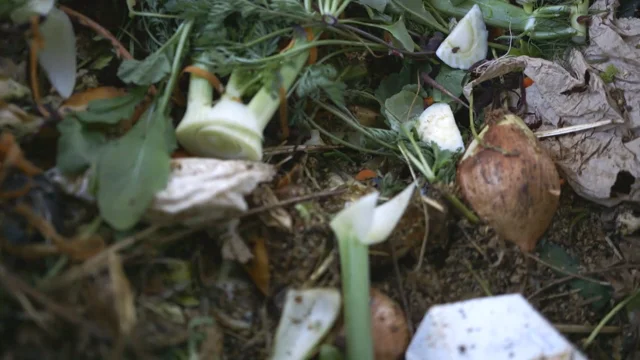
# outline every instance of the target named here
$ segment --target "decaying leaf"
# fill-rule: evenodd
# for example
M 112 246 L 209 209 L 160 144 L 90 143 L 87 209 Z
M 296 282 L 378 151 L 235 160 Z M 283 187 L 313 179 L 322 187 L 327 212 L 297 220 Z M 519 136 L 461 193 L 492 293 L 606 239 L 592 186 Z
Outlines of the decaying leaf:
M 124 271 L 120 257 L 114 252 L 109 252 L 109 272 L 111 280 L 111 285 L 115 302 L 114 303 L 116 313 L 118 317 L 119 329 L 122 335 L 128 335 L 136 324 L 136 318 L 135 297 L 133 291 Z
M 253 255 L 242 237 L 238 234 L 237 229 L 239 223 L 239 219 L 232 219 L 226 223 L 226 231 L 220 236 L 222 243 L 221 253 L 224 259 L 237 261 L 243 265 L 252 259 Z
M 244 197 L 254 190 L 259 183 L 271 180 L 276 171 L 272 165 L 257 162 L 221 160 L 205 158 L 181 158 L 172 160 L 171 165 L 172 169 L 167 187 L 156 194 L 152 203 L 146 214 L 146 218 L 152 222 L 165 224 L 170 223 L 181 223 L 188 226 L 200 224 L 223 218 L 246 211 L 248 207 Z
M 269 260 L 265 242 L 266 242 L 265 238 L 256 234 L 254 237 L 253 252 L 253 259 L 244 266 L 246 270 L 256 286 L 265 296 L 269 295 L 270 278 L 269 265 Z
M 0 100 L 20 99 L 30 95 L 31 93 L 30 89 L 24 85 L 15 80 L 11 78 L 6 76 L 0 75 Z
M 0 101 L 0 131 L 7 130 L 12 133 L 15 137 L 19 139 L 25 136 L 36 132 L 45 121 L 41 118 L 30 114 L 26 112 L 19 107 L 13 104 L 10 104 Z
M 293 221 L 289 213 L 284 208 L 274 208 L 259 215 L 260 219 L 268 226 L 278 228 L 290 232 L 292 231 Z M 271 188 L 267 186 L 259 186 L 253 194 L 254 201 L 262 206 L 278 203 L 279 200 Z
M 478 68 L 479 77 L 465 86 L 464 93 L 468 98 L 474 85 L 510 72 L 523 70 L 525 75 L 533 79 L 534 84 L 527 88 L 526 99 L 529 112 L 542 122 L 541 130 L 593 123 L 603 120 L 613 120 L 615 124 L 593 130 L 545 139 L 540 142 L 549 152 L 572 188 L 581 196 L 591 201 L 607 206 L 613 206 L 623 201 L 640 201 L 640 183 L 635 180 L 640 177 L 640 139 L 636 139 L 640 122 L 640 69 L 640 49 L 635 48 L 640 31 L 640 19 L 616 19 L 609 12 L 594 16 L 589 29 L 592 44 L 581 53 L 578 49 L 572 49 L 568 55 L 565 66 L 544 60 L 525 56 L 501 58 L 487 63 Z M 597 10 L 616 8 L 616 0 L 599 0 L 591 8 Z M 604 81 L 600 75 L 612 65 L 618 69 L 610 84 Z M 607 60 L 603 62 L 595 61 L 596 57 Z

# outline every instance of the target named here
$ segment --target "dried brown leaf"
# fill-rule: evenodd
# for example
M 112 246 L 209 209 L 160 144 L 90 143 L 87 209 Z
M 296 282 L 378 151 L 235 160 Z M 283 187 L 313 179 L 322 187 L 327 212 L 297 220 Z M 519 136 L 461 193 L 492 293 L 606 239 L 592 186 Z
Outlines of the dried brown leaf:
M 122 335 L 128 335 L 134 327 L 137 321 L 135 303 L 135 297 L 132 288 L 124 271 L 120 256 L 115 253 L 109 253 L 109 271 L 114 300 L 114 305 L 116 313 L 118 317 L 119 329 Z

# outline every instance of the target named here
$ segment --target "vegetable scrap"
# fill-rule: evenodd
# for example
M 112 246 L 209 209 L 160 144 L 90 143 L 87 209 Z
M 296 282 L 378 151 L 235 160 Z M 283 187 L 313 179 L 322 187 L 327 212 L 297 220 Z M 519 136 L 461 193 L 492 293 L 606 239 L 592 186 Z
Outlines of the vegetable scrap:
M 638 162 L 640 14 L 637 0 L 479 0 L 217 0 L 97 1 L 90 6 L 76 0 L 15 0 L 0 2 L 0 300 L 0 334 L 7 344 L 0 352 L 2 358 L 60 357 L 85 359 L 316 359 L 533 358 L 540 356 L 637 358 L 638 296 Z M 513 342 L 513 334 L 546 339 L 546 344 Z

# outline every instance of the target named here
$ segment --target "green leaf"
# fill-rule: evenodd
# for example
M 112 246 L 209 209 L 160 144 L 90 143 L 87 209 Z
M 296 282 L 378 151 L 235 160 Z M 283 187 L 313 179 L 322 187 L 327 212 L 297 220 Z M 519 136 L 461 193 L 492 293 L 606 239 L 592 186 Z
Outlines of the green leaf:
M 95 160 L 101 153 L 107 142 L 105 136 L 100 132 L 88 130 L 72 116 L 69 116 L 59 123 L 57 127 L 61 135 L 58 141 L 58 145 L 56 165 L 64 174 L 75 174 L 83 172 L 92 165 Z
M 401 91 L 404 86 L 408 84 L 414 83 L 416 82 L 415 78 L 412 83 L 412 81 L 409 67 L 405 67 L 398 73 L 393 73 L 383 78 L 378 87 L 375 91 L 375 96 L 381 104 L 384 104 L 387 99 Z
M 337 80 L 338 76 L 336 69 L 332 66 L 327 64 L 317 64 L 307 67 L 301 76 L 296 89 L 296 94 L 300 97 L 308 96 L 314 98 L 318 98 L 320 89 L 326 94 L 332 102 L 340 106 L 344 106 L 344 93 L 346 88 L 345 84 Z
M 382 106 L 388 98 L 398 93 L 407 85 L 416 84 L 418 83 L 417 74 L 421 72 L 425 72 L 427 73 L 431 72 L 431 67 L 429 63 L 424 63 L 417 65 L 412 65 L 404 66 L 399 73 L 393 73 L 382 79 L 374 94 Z
M 385 101 L 384 114 L 391 129 L 397 132 L 401 132 L 401 128 L 402 124 L 412 121 L 415 121 L 423 111 L 423 98 L 413 92 L 403 90 L 392 96 Z
M 361 4 L 372 8 L 380 12 L 383 12 L 389 2 L 389 0 L 357 0 L 357 2 Z
M 81 112 L 77 112 L 73 114 L 78 120 L 88 124 L 94 123 L 111 124 L 116 124 L 121 120 L 130 118 L 133 113 L 144 97 L 146 93 L 146 87 L 138 87 L 126 94 L 115 98 L 94 100 L 90 101 L 86 111 Z
M 143 61 L 135 60 L 124 60 L 118 68 L 117 76 L 125 83 L 146 86 L 156 83 L 164 79 L 171 71 L 171 61 L 165 51 L 160 51 L 147 56 Z
M 565 270 L 566 272 L 576 274 L 580 272 L 579 262 L 561 247 L 549 241 L 542 241 L 538 246 L 539 255 L 541 259 L 558 268 Z M 592 299 L 599 296 L 599 299 L 591 304 L 595 310 L 601 309 L 608 304 L 612 294 L 612 288 L 589 281 L 580 279 L 576 279 L 569 282 L 570 288 L 580 290 L 579 294 L 586 299 Z M 555 272 L 560 276 L 566 276 L 566 273 Z
M 425 8 L 422 0 L 393 0 L 394 4 L 396 5 L 407 13 L 411 15 L 411 17 L 425 25 L 429 26 L 433 28 L 438 29 L 442 28 L 442 26 L 431 13 L 428 12 Z
M 107 54 L 109 55 L 102 55 L 92 62 L 89 68 L 93 70 L 101 70 L 108 66 L 112 59 L 113 59 L 113 55 Z
M 154 112 L 152 106 L 128 133 L 108 146 L 100 157 L 97 164 L 98 191 L 97 196 L 98 206 L 102 215 L 109 224 L 118 230 L 127 230 L 134 226 L 140 219 L 150 204 L 155 194 L 166 187 L 170 171 L 170 152 L 167 139 L 167 128 L 169 124 L 169 119 Z
M 396 39 L 401 43 L 405 50 L 413 52 L 414 48 L 414 43 L 406 28 L 403 15 L 398 21 L 391 25 L 385 25 L 379 26 L 385 29 Z
M 455 96 L 458 97 L 462 94 L 464 85 L 463 82 L 467 72 L 463 70 L 453 69 L 445 65 L 443 65 L 435 79 L 436 82 L 441 85 Z M 434 102 L 445 102 L 449 103 L 455 101 L 450 96 L 434 88 L 433 91 L 433 98 Z

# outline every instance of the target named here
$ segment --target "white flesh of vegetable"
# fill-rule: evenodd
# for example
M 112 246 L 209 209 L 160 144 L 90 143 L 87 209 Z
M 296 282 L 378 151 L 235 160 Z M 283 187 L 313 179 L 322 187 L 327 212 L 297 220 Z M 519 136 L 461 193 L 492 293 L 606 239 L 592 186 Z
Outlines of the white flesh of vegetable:
M 223 97 L 212 108 L 194 101 L 190 102 L 184 117 L 176 130 L 176 136 L 181 145 L 190 153 L 198 156 L 228 159 L 246 159 L 258 161 L 262 158 L 262 133 L 255 115 L 245 104 Z M 190 91 L 189 96 L 201 96 L 194 93 Z
M 62 97 L 67 98 L 72 94 L 75 86 L 77 66 L 76 61 L 76 39 L 72 23 L 68 16 L 61 10 L 54 8 L 48 13 L 46 20 L 42 23 L 40 28 L 44 41 L 44 48 L 38 52 L 38 61 L 45 71 L 52 85 Z
M 485 58 L 488 50 L 488 32 L 485 25 L 482 13 L 478 5 L 476 3 L 460 21 L 438 48 L 436 52 L 437 57 L 450 67 L 454 68 L 467 70 L 475 63 Z
M 275 338 L 273 350 L 269 360 L 303 360 L 309 358 L 333 325 L 341 309 L 341 298 L 340 293 L 337 289 L 329 288 L 318 288 L 302 290 L 290 290 L 287 294 L 287 298 Z
M 426 143 L 434 142 L 440 149 L 454 152 L 460 150 L 464 150 L 464 143 L 460 132 L 455 121 L 454 115 L 450 106 L 446 103 L 434 103 L 422 112 L 419 118 L 417 129 L 421 140 Z

